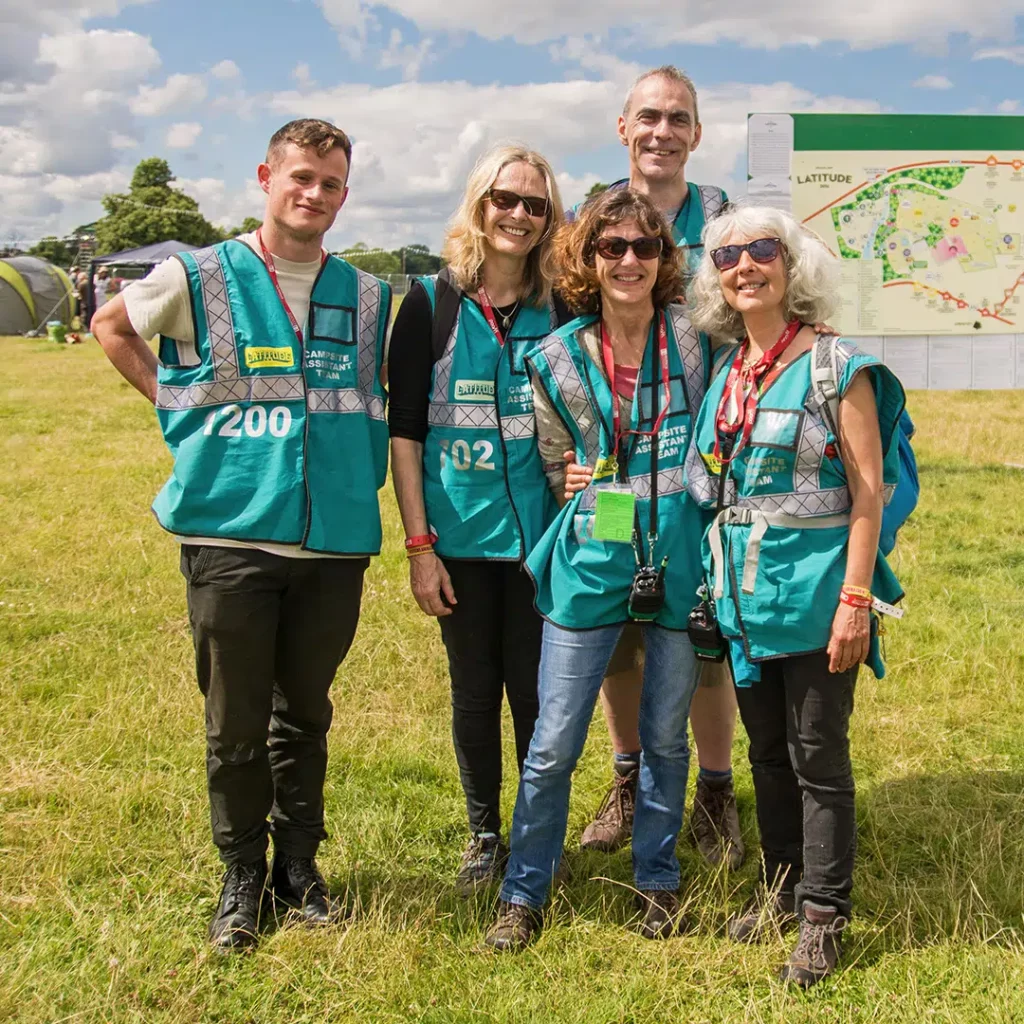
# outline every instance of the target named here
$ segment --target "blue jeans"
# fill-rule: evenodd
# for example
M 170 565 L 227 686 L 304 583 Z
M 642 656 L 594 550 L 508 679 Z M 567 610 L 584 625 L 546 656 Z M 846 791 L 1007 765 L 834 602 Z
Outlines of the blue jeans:
M 539 715 L 521 776 L 510 836 L 511 853 L 500 895 L 503 901 L 539 909 L 544 905 L 562 854 L 567 824 L 571 776 L 581 754 L 605 671 L 622 631 L 622 624 L 574 632 L 545 622 L 539 677 Z M 644 623 L 645 662 L 639 721 L 642 748 L 631 851 L 637 890 L 676 890 L 681 872 L 674 850 L 682 820 L 689 762 L 687 716 L 700 671 L 686 633 Z

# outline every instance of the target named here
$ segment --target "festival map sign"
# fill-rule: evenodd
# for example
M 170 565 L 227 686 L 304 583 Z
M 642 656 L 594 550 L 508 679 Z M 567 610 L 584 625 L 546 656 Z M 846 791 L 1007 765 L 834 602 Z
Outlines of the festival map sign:
M 840 299 L 835 325 L 866 347 L 876 349 L 913 387 L 1024 387 L 1024 117 L 839 114 L 751 114 L 748 120 L 748 193 L 753 200 L 787 207 L 842 260 Z

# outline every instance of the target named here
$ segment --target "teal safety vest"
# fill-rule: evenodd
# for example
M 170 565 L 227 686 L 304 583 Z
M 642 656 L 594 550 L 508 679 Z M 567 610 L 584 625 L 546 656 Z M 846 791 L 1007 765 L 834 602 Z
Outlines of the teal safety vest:
M 577 334 L 599 319 L 591 314 L 572 321 L 547 339 L 529 360 L 536 384 L 543 388 L 573 436 L 577 460 L 595 468 L 593 483 L 564 506 L 526 562 L 536 586 L 536 606 L 545 618 L 566 629 L 586 629 L 626 622 L 629 590 L 637 568 L 633 545 L 594 539 L 593 524 L 597 490 L 616 481 L 616 476 L 606 468 L 614 455 L 613 404 L 616 400 L 602 368 L 589 357 Z M 700 542 L 705 517 L 684 489 L 683 463 L 692 446 L 692 421 L 703 399 L 710 370 L 709 340 L 691 326 L 683 306 L 671 303 L 666 309 L 671 389 L 671 405 L 659 432 L 658 473 L 658 537 L 652 562 L 657 566 L 667 554 L 665 604 L 655 621 L 668 629 L 684 629 L 702 577 Z M 644 354 L 630 419 L 631 429 L 649 430 L 664 398 L 657 339 L 657 316 Z M 646 559 L 650 509 L 652 449 L 649 438 L 638 438 L 623 469 L 635 496 L 639 538 Z
M 377 554 L 382 532 L 376 493 L 386 478 L 388 433 L 384 413 L 386 396 L 379 379 L 391 297 L 388 286 L 337 258 L 328 256 L 313 287 L 303 343 L 298 341 L 262 260 L 244 243 L 232 240 L 198 251 L 178 254 L 189 281 L 199 365 L 183 366 L 173 339 L 161 338 L 157 417 L 175 463 L 172 474 L 152 505 L 161 526 L 178 535 L 298 544 L 308 551 L 338 554 Z
M 781 656 L 811 653 L 827 647 L 845 573 L 851 499 L 836 439 L 827 428 L 811 386 L 811 350 L 789 364 L 762 395 L 750 440 L 731 461 L 723 496 L 724 508 L 707 529 L 703 546 L 704 567 L 724 636 L 743 645 L 733 653 L 751 663 Z M 900 473 L 896 428 L 906 400 L 899 380 L 878 359 L 841 340 L 836 346 L 838 391 L 842 396 L 859 370 L 869 372 L 876 396 L 884 457 L 883 474 L 886 502 L 891 497 Z M 686 468 L 689 491 L 704 509 L 714 510 L 718 499 L 720 465 L 714 454 L 716 417 L 736 345 L 724 351 L 695 427 L 696 444 Z M 871 587 L 873 595 L 890 604 L 902 598 L 902 589 L 880 551 Z M 875 636 L 868 663 L 880 678 L 884 672 Z
M 725 191 L 715 186 L 699 185 L 687 183 L 688 193 L 671 226 L 674 240 L 685 255 L 690 273 L 695 273 L 704 251 L 702 236 L 706 224 L 720 213 L 728 198 Z M 623 179 L 610 185 L 608 189 L 620 189 L 628 186 L 628 179 Z M 572 210 L 570 219 L 574 219 L 583 203 L 579 203 Z
M 464 296 L 443 353 L 434 366 L 428 406 L 428 431 L 424 446 L 424 495 L 428 522 L 438 537 L 434 550 L 446 558 L 520 560 L 533 548 L 557 511 L 547 482 L 537 446 L 532 389 L 523 361 L 552 330 L 552 310 L 523 305 L 501 347 L 478 306 Z M 419 279 L 434 307 L 436 277 Z

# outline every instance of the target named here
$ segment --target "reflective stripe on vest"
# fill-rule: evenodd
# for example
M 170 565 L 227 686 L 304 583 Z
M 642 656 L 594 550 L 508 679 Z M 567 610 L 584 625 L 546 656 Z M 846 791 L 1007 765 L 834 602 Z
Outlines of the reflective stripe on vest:
M 721 212 L 723 205 L 722 190 L 715 186 L 699 185 L 698 191 L 706 224 Z
M 175 411 L 240 401 L 299 400 L 306 390 L 300 366 L 293 374 L 271 375 L 240 375 L 235 332 L 222 265 L 215 247 L 190 253 L 199 271 L 200 287 L 210 346 L 211 363 L 215 380 L 186 386 L 159 385 L 156 407 Z M 374 393 L 376 369 L 376 338 L 382 291 L 380 283 L 374 276 L 357 270 L 358 280 L 357 342 L 358 388 L 317 389 L 307 394 L 307 408 L 310 413 L 344 413 L 363 412 L 371 419 L 384 422 L 384 401 Z

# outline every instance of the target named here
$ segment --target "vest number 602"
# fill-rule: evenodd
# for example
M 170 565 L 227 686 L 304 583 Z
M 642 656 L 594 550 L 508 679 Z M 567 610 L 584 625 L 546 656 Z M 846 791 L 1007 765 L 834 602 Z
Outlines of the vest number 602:
M 488 440 L 479 440 L 474 442 L 471 449 L 468 441 L 460 439 L 451 442 L 443 438 L 440 442 L 441 448 L 441 468 L 446 464 L 446 452 L 450 458 L 452 467 L 457 470 L 492 470 L 496 468 L 492 459 L 494 452 L 494 445 Z
M 218 418 L 222 420 L 216 432 L 219 437 L 240 437 L 244 431 L 248 437 L 260 437 L 268 430 L 273 437 L 285 437 L 290 430 L 292 419 L 291 410 L 285 406 L 278 406 L 271 408 L 269 414 L 263 405 L 253 405 L 243 412 L 242 408 L 236 404 L 211 411 L 206 417 L 203 433 L 207 436 L 212 435 Z

